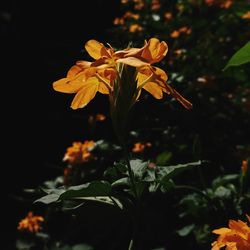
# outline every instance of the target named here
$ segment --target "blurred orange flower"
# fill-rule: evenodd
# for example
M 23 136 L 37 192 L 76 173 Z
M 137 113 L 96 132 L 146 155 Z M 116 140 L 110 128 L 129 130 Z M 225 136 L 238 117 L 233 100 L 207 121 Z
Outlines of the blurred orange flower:
M 142 143 L 138 142 L 136 143 L 135 143 L 132 149 L 132 152 L 136 153 L 140 153 L 143 152 L 146 148 L 147 147 L 151 147 L 152 145 L 152 144 L 148 142 L 146 143 Z
M 153 11 L 158 10 L 161 8 L 161 4 L 159 0 L 152 0 L 151 5 L 151 10 L 155 10 Z
M 244 19 L 250 19 L 250 11 L 249 11 L 245 13 L 242 17 Z
M 90 152 L 93 148 L 95 146 L 95 142 L 92 140 L 86 140 L 82 143 L 83 142 L 73 142 L 72 146 L 67 148 L 67 150 L 64 156 L 63 161 L 66 161 L 70 163 L 71 164 L 78 164 L 86 162 L 93 158 L 93 154 Z
M 216 5 L 220 7 L 220 8 L 227 9 L 233 4 L 233 0 L 205 0 L 205 3 L 209 6 Z
M 248 163 L 247 160 L 243 160 L 242 162 L 241 169 L 243 175 L 245 175 L 247 171 L 248 167 Z
M 130 24 L 129 31 L 131 33 L 139 32 L 143 30 L 143 27 L 138 24 L 132 24 L 131 26 Z
M 122 18 L 116 17 L 113 22 L 114 25 L 124 25 L 125 24 L 125 20 Z
M 135 6 L 134 4 L 134 9 L 138 10 L 142 10 L 145 6 L 145 4 L 144 0 L 134 0 Z
M 129 11 L 128 11 L 124 14 L 123 18 L 126 19 L 133 19 L 137 20 L 141 17 L 140 16 L 139 14 L 135 14 Z
M 174 38 L 178 38 L 181 34 L 182 33 L 186 34 L 188 35 L 192 33 L 192 29 L 187 27 L 188 26 L 184 26 L 178 29 L 179 30 L 174 30 L 170 35 L 170 37 Z
M 225 250 L 249 250 L 250 248 L 250 228 L 247 224 L 247 223 L 240 220 L 237 221 L 233 220 L 229 220 L 229 228 L 222 228 L 213 230 L 213 233 L 219 235 L 217 239 L 217 240 L 212 243 L 212 250 L 218 250 L 222 248 L 226 247 Z M 247 214 L 248 221 L 250 222 L 250 218 Z
M 98 113 L 100 114 L 96 114 L 95 119 L 97 121 L 104 121 L 106 118 L 106 116 L 102 114 Z
M 170 12 L 166 12 L 164 15 L 165 20 L 171 20 L 173 17 L 172 13 Z
M 177 30 L 173 30 L 175 31 L 171 32 L 170 37 L 174 38 L 178 38 L 180 36 L 180 32 Z
M 29 232 L 34 233 L 41 231 L 42 227 L 41 224 L 44 220 L 45 219 L 41 216 L 35 216 L 31 210 L 26 217 L 20 221 L 18 227 L 16 228 L 20 231 L 25 231 Z

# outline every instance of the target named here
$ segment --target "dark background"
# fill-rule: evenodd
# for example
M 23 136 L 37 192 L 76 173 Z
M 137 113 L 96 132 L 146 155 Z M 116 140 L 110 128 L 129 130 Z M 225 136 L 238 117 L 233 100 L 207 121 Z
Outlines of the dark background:
M 84 119 L 92 112 L 100 112 L 105 111 L 107 103 L 98 94 L 96 102 L 90 104 L 88 110 L 74 111 L 69 107 L 73 96 L 56 92 L 52 89 L 52 83 L 66 75 L 68 69 L 73 65 L 76 60 L 86 60 L 83 51 L 85 42 L 92 38 L 104 43 L 108 42 L 109 30 L 113 23 L 113 19 L 117 15 L 119 0 L 100 1 L 17 1 L 1 1 L 1 40 L 2 78 L 1 83 L 3 87 L 1 100 L 2 120 L 2 146 L 3 150 L 1 171 L 3 190 L 3 213 L 8 219 L 4 220 L 5 236 L 6 241 L 14 240 L 16 227 L 21 215 L 26 213 L 25 206 L 16 199 L 23 188 L 30 188 L 35 187 L 43 181 L 59 173 L 51 165 L 60 163 L 67 146 L 71 145 L 72 141 L 87 139 L 87 135 L 84 132 Z

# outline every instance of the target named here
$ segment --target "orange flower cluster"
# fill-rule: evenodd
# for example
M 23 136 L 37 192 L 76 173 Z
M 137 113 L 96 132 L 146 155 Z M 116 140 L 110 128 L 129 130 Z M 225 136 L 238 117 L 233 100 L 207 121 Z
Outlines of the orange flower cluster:
M 76 93 L 71 105 L 72 109 L 84 108 L 95 96 L 97 92 L 110 95 L 110 101 L 116 102 L 118 97 L 115 88 L 121 83 L 121 73 L 124 66 L 129 66 L 135 69 L 136 71 L 135 79 L 131 79 L 126 84 L 136 81 L 137 85 L 132 95 L 131 103 L 128 103 L 128 106 L 132 106 L 138 99 L 141 93 L 141 88 L 147 91 L 157 99 L 161 99 L 164 93 L 170 94 L 184 106 L 188 109 L 192 108 L 192 104 L 182 96 L 166 82 L 168 78 L 167 74 L 161 69 L 152 65 L 162 60 L 168 52 L 168 46 L 164 41 L 160 42 L 157 38 L 152 38 L 145 42 L 143 48 L 127 48 L 123 50 L 115 51 L 108 43 L 108 47 L 106 47 L 101 43 L 95 40 L 89 40 L 85 45 L 85 49 L 94 60 L 93 62 L 85 61 L 77 61 L 75 65 L 71 67 L 67 74 L 67 76 L 53 83 L 54 90 L 66 93 Z
M 205 0 L 205 3 L 209 6 L 216 5 L 223 9 L 227 9 L 230 8 L 233 3 L 233 0 Z
M 79 142 L 74 142 L 71 147 L 68 147 L 63 159 L 63 161 L 66 161 L 70 163 L 71 164 L 78 164 L 86 162 L 93 158 L 93 154 L 90 152 L 93 148 L 95 146 L 95 142 L 92 140 L 87 140 L 83 142 L 85 143 Z
M 174 30 L 170 35 L 170 37 L 174 38 L 178 38 L 182 33 L 185 34 L 189 35 L 190 34 L 192 33 L 192 29 L 185 26 L 182 27 L 177 30 Z
M 250 228 L 247 224 L 247 223 L 240 220 L 237 221 L 233 220 L 229 220 L 229 228 L 222 228 L 214 230 L 213 229 L 213 233 L 219 235 L 217 239 L 217 240 L 212 243 L 212 249 L 210 250 L 220 250 L 220 249 L 225 247 L 225 250 L 249 250 L 250 248 Z M 247 217 L 249 222 L 250 222 L 250 218 L 248 215 Z
M 135 143 L 132 149 L 132 152 L 136 153 L 140 153 L 144 151 L 147 147 L 151 147 L 152 145 L 152 144 L 148 142 L 147 143 L 143 143 L 137 142 L 139 143 Z
M 116 25 L 124 25 L 126 20 L 131 19 L 137 20 L 141 17 L 140 16 L 139 14 L 135 14 L 129 11 L 128 11 L 120 18 L 118 17 L 114 19 L 113 24 Z
M 34 233 L 41 231 L 42 227 L 41 224 L 44 220 L 45 219 L 41 216 L 34 216 L 32 211 L 30 211 L 26 217 L 20 221 L 18 227 L 16 228 L 20 231 L 25 231 L 29 232 Z

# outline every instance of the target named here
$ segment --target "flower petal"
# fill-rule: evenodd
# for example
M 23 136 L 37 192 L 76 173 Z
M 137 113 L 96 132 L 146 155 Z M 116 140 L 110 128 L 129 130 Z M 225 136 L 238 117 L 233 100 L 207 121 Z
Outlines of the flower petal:
M 65 93 L 76 93 L 84 84 L 83 82 L 78 79 L 71 80 L 70 78 L 63 78 L 53 83 L 53 89 L 60 92 Z
M 147 82 L 143 88 L 157 99 L 162 99 L 163 96 L 163 92 L 161 87 L 156 83 L 152 82 L 148 82 L 148 84 Z
M 146 62 L 141 60 L 141 59 L 134 57 L 125 57 L 127 58 L 122 58 L 117 60 L 118 63 L 123 63 L 130 66 L 137 67 L 142 67 L 150 64 Z
M 166 55 L 168 51 L 168 47 L 165 41 L 160 42 L 157 38 L 151 38 L 142 53 L 142 57 L 144 58 L 151 64 L 161 61 Z
M 71 107 L 72 109 L 76 109 L 85 107 L 95 96 L 97 91 L 98 91 L 98 87 L 99 83 L 97 79 L 93 77 L 89 79 L 88 80 L 85 84 L 85 86 L 81 88 L 75 96 L 72 102 Z
M 225 234 L 231 232 L 231 229 L 227 228 L 219 228 L 221 229 L 216 229 L 212 231 L 214 234 L 219 234 L 217 235 Z
M 82 71 L 82 68 L 79 66 L 75 65 L 71 67 L 67 73 L 67 78 L 71 78 L 78 74 L 78 73 Z
M 109 58 L 110 56 L 106 47 L 101 43 L 95 40 L 90 40 L 85 44 L 85 48 L 91 57 L 97 60 L 104 56 Z
M 193 106 L 191 102 L 190 102 L 186 99 L 179 93 L 174 89 L 168 85 L 167 85 L 169 90 L 172 92 L 170 92 L 173 97 L 182 104 L 185 108 L 190 109 L 192 109 Z

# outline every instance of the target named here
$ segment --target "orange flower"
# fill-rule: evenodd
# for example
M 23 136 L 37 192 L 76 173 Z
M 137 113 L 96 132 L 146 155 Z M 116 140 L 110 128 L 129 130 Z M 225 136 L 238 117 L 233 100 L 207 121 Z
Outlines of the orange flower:
M 248 164 L 247 160 L 243 160 L 242 163 L 241 170 L 243 175 L 247 174 L 246 173 L 248 168 Z
M 20 221 L 18 227 L 16 228 L 20 231 L 25 231 L 29 232 L 34 233 L 41 231 L 42 227 L 41 224 L 44 220 L 45 219 L 41 216 L 34 216 L 32 211 L 30 211 L 26 217 Z
M 170 35 L 171 38 L 178 38 L 180 36 L 180 32 L 178 30 L 174 30 Z
M 163 97 L 163 92 L 170 94 L 176 99 L 185 107 L 189 109 L 192 107 L 192 104 L 184 98 L 175 90 L 166 83 L 168 78 L 166 73 L 161 69 L 151 65 L 158 62 L 164 58 L 168 50 L 168 46 L 164 41 L 160 42 L 157 38 L 152 38 L 147 42 L 146 40 L 142 48 L 129 48 L 115 52 L 111 45 L 107 48 L 107 47 L 95 40 L 90 40 L 85 44 L 85 48 L 91 57 L 96 60 L 94 62 L 82 61 L 78 61 L 68 72 L 67 76 L 53 83 L 53 88 L 57 91 L 68 93 L 76 93 L 71 105 L 72 109 L 84 108 L 95 96 L 97 92 L 104 94 L 109 94 L 111 102 L 115 101 L 117 97 L 117 87 L 122 80 L 121 77 L 124 64 L 135 68 L 136 72 L 135 79 L 129 79 L 129 82 L 137 81 L 137 86 L 133 93 L 129 104 L 127 105 L 132 106 L 139 97 L 142 87 L 156 98 L 159 99 Z
M 141 17 L 140 16 L 139 14 L 135 14 L 129 11 L 128 11 L 124 14 L 123 18 L 126 19 L 132 19 L 130 18 L 137 20 Z
M 116 17 L 113 22 L 114 25 L 124 25 L 125 23 L 124 19 L 122 18 Z
M 249 250 L 250 248 L 250 227 L 244 222 L 240 220 L 237 221 L 233 220 L 229 220 L 229 228 L 222 228 L 214 230 L 213 229 L 213 233 L 219 235 L 217 239 L 217 240 L 212 243 L 212 250 L 218 250 L 222 248 L 226 247 L 225 250 Z M 247 214 L 248 221 L 250 222 L 250 218 Z
M 95 142 L 91 140 L 87 140 L 83 142 L 85 143 L 78 142 L 74 142 L 71 147 L 68 147 L 63 159 L 63 161 L 66 161 L 70 163 L 71 164 L 79 164 L 84 162 L 88 162 L 89 160 L 93 158 L 93 154 L 90 152 L 93 148 L 95 146 Z
M 160 4 L 159 0 L 152 0 L 151 7 L 152 10 L 159 10 L 161 7 L 161 2 Z
M 139 32 L 143 30 L 143 27 L 138 24 L 132 24 L 131 26 L 130 24 L 129 31 L 131 33 Z
M 102 114 L 96 114 L 95 119 L 97 121 L 104 121 L 106 118 L 106 116 Z
M 192 30 L 193 29 L 186 27 L 188 26 L 184 26 L 180 28 L 179 31 L 181 33 L 191 34 Z
M 144 0 L 134 0 L 135 6 L 134 4 L 134 9 L 138 10 L 142 10 L 145 6 Z
M 220 8 L 222 8 L 226 9 L 230 8 L 233 3 L 233 0 L 224 0 L 226 1 L 222 1 L 221 5 L 220 3 Z
M 183 33 L 184 33 L 188 35 L 192 33 L 192 29 L 187 27 L 188 26 L 184 26 L 180 28 L 177 30 L 175 30 L 169 35 L 173 38 L 178 38 L 182 32 Z
M 136 153 L 140 153 L 144 151 L 146 148 L 147 147 L 151 147 L 152 145 L 152 144 L 148 142 L 149 143 L 143 143 L 137 142 L 139 143 L 135 143 L 132 149 L 132 152 Z
M 221 8 L 228 9 L 233 4 L 233 0 L 205 0 L 205 3 L 209 6 L 216 5 L 220 7 Z
M 249 11 L 245 13 L 242 17 L 242 19 L 250 19 L 250 11 Z
M 165 20 L 171 20 L 173 17 L 172 13 L 170 12 L 166 12 L 164 15 Z

